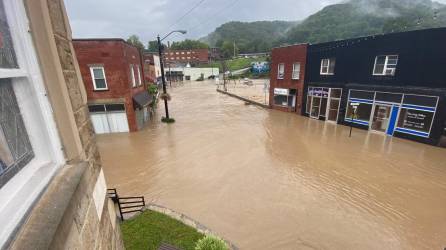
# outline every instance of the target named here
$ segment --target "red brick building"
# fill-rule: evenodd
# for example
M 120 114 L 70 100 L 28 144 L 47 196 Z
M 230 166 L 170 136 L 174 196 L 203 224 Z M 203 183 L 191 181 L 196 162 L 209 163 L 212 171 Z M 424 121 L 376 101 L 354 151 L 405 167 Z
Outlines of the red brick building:
M 164 53 L 164 61 L 167 63 L 207 63 L 209 62 L 210 52 L 209 54 L 209 49 L 201 49 L 181 50 L 177 50 L 167 49 Z
M 303 98 L 303 94 L 305 75 L 305 70 L 307 51 L 307 44 L 300 44 L 283 47 L 273 48 L 271 55 L 270 91 L 270 106 L 274 109 L 301 114 L 301 110 Z
M 144 126 L 148 120 L 149 110 L 149 105 L 151 101 L 143 76 L 143 65 L 139 50 L 122 39 L 73 39 L 73 43 L 75 50 L 86 91 L 91 119 L 96 133 L 106 133 L 136 131 Z

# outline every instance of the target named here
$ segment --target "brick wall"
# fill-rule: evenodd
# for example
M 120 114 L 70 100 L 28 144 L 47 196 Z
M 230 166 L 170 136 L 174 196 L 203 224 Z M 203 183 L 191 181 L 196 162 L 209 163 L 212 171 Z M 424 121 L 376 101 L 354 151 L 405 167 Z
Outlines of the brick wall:
M 98 103 L 101 99 L 105 103 L 112 99 L 125 98 L 125 103 L 129 127 L 130 131 L 138 131 L 136 120 L 135 109 L 132 97 L 138 93 L 146 90 L 146 85 L 144 79 L 142 62 L 138 49 L 128 44 L 123 39 L 79 39 L 73 41 L 74 48 L 76 52 L 77 59 L 79 63 L 80 70 L 87 94 L 88 101 Z M 108 90 L 95 91 L 90 71 L 91 65 L 100 65 L 104 67 L 105 74 Z M 133 87 L 132 82 L 132 78 L 130 68 L 131 65 L 138 65 L 140 68 L 140 76 L 143 82 L 142 86 Z M 137 73 L 135 68 L 135 74 Z
M 209 60 L 209 50 L 207 49 L 193 49 L 191 50 L 166 50 L 164 53 L 165 61 L 175 63 L 175 62 L 184 63 L 207 63 Z M 186 57 L 190 57 L 189 59 Z
M 303 97 L 303 92 L 305 75 L 305 71 L 307 51 L 307 44 L 300 44 L 285 47 L 273 48 L 271 55 L 270 89 L 270 106 L 274 109 L 285 111 L 289 111 L 289 109 L 287 108 L 276 106 L 274 104 L 274 88 L 297 89 L 296 104 L 296 113 L 300 114 L 302 105 Z M 292 79 L 293 63 L 297 62 L 301 63 L 300 64 L 300 76 L 298 80 Z M 285 74 L 283 79 L 278 79 L 278 66 L 281 62 L 285 64 Z

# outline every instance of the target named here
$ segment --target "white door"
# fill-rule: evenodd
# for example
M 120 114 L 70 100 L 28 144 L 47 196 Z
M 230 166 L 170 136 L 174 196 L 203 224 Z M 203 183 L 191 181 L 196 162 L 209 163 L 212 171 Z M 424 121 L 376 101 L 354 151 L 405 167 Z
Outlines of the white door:
M 107 117 L 111 133 L 122 132 L 128 132 L 129 130 L 128 124 L 127 117 L 125 112 L 118 112 L 114 113 L 107 113 Z
M 116 112 L 114 113 L 91 113 L 91 120 L 96 134 L 112 133 L 121 132 L 128 132 L 129 130 L 128 124 L 127 117 L 125 112 Z
M 96 113 L 91 113 L 91 119 L 94 129 L 95 133 L 98 134 L 110 133 L 110 130 L 107 119 L 107 115 L 104 113 L 100 113 L 94 114 Z

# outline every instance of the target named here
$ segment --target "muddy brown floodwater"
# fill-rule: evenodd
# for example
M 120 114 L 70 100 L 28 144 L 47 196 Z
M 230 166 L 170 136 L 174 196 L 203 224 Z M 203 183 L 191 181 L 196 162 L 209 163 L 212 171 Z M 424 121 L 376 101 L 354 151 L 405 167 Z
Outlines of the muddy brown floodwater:
M 355 129 L 352 138 L 348 138 L 348 127 L 326 123 L 291 114 L 261 109 L 216 92 L 212 82 L 190 83 L 171 89 L 170 110 L 177 123 L 171 125 L 161 124 L 157 118 L 149 127 L 140 132 L 98 136 L 105 174 L 109 187 L 116 187 L 122 195 L 143 195 L 149 200 L 168 207 L 196 219 L 243 249 L 444 249 L 446 245 L 446 150 L 406 140 L 388 137 Z M 164 114 L 161 104 L 157 115 Z

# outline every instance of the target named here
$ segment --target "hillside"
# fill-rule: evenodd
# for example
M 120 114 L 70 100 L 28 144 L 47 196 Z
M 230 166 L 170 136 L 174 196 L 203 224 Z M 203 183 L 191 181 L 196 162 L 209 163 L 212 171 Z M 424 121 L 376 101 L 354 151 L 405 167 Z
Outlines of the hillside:
M 404 31 L 409 30 L 446 26 L 446 6 L 429 0 L 352 0 L 345 3 L 332 5 L 328 6 L 306 19 L 300 24 L 294 27 L 287 32 L 286 37 L 281 41 L 284 43 L 295 43 L 306 42 L 315 43 L 375 34 Z
M 210 34 L 201 40 L 212 46 L 220 47 L 227 57 L 232 55 L 234 50 L 234 40 L 236 45 L 236 52 L 244 53 L 269 51 L 272 47 L 284 44 L 301 43 L 305 42 L 314 43 L 378 34 L 446 26 L 446 5 L 428 0 L 351 0 L 338 4 L 330 5 L 300 22 L 270 21 L 248 22 L 231 22 L 223 24 Z
M 259 21 L 255 22 L 229 22 L 222 25 L 216 29 L 216 30 L 200 40 L 207 43 L 213 47 L 229 47 L 228 50 L 233 49 L 233 43 L 235 42 L 237 51 L 241 53 L 261 52 L 268 51 L 279 39 L 283 39 L 285 34 L 289 29 L 297 24 L 297 22 L 277 21 Z

